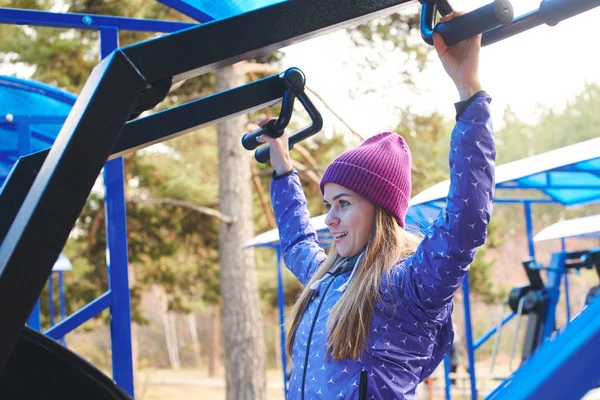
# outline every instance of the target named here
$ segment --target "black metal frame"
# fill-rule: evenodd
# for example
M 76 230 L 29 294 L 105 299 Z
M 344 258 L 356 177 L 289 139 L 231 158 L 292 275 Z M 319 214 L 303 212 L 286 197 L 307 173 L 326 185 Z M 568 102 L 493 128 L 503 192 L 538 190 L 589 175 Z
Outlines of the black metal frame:
M 156 96 L 153 86 L 162 89 L 165 80 L 176 81 L 205 73 L 304 40 L 396 11 L 414 1 L 404 0 L 331 0 L 325 1 L 298 0 L 281 3 L 228 19 L 202 25 L 118 50 L 108 57 L 94 69 L 57 138 L 38 171 L 30 166 L 24 175 L 34 179 L 26 194 L 23 185 L 7 184 L 2 193 L 2 201 L 13 202 L 2 218 L 6 233 L 0 249 L 0 372 L 4 367 L 22 329 L 81 211 L 98 175 L 111 155 L 116 156 L 135 150 L 209 123 L 267 105 L 278 100 L 282 93 L 270 79 L 190 103 L 125 125 L 131 115 L 140 111 L 139 103 L 154 103 L 143 98 L 145 94 Z M 21 160 L 11 175 L 12 180 L 27 167 L 28 162 Z M 193 118 L 198 109 L 205 118 L 203 122 Z M 248 95 L 239 95 L 239 91 L 249 91 Z M 44 154 L 33 155 L 39 161 Z

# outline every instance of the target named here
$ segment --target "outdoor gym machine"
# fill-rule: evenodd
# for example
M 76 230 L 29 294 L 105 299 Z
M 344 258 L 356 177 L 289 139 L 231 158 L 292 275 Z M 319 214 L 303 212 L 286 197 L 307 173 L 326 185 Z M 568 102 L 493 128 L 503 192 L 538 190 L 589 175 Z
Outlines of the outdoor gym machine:
M 519 286 L 512 289 L 509 295 L 508 304 L 517 319 L 514 341 L 512 347 L 510 359 L 511 369 L 514 355 L 521 317 L 527 315 L 528 319 L 521 359 L 522 363 L 528 360 L 531 356 L 542 344 L 546 340 L 552 337 L 556 329 L 556 308 L 560 294 L 560 287 L 564 273 L 568 274 L 570 270 L 595 269 L 600 279 L 600 247 L 591 250 L 571 252 L 558 252 L 553 254 L 549 266 L 540 265 L 532 258 L 522 262 L 529 280 L 529 285 Z M 598 292 L 599 285 L 589 290 L 586 296 L 584 307 L 589 304 Z M 541 274 L 541 270 L 546 270 L 546 283 L 544 284 Z M 498 340 L 496 342 L 493 354 L 497 351 Z
M 142 112 L 161 102 L 172 84 L 324 34 L 383 16 L 417 4 L 417 0 L 295 0 L 281 2 L 228 18 L 190 27 L 157 38 L 114 50 L 95 67 L 51 148 L 22 158 L 15 164 L 0 193 L 0 304 L 2 323 L 0 327 L 0 377 L 10 383 L 21 382 L 26 389 L 36 389 L 49 366 L 56 376 L 48 380 L 56 384 L 70 375 L 56 363 L 59 358 L 65 360 L 74 354 L 61 346 L 57 348 L 49 342 L 43 363 L 40 354 L 18 352 L 18 345 L 29 339 L 32 343 L 29 349 L 42 349 L 38 344 L 48 339 L 23 328 L 80 213 L 96 180 L 106 161 L 213 123 L 274 104 L 282 97 L 281 78 L 269 78 L 181 105 L 143 118 L 132 120 Z M 600 0 L 544 0 L 539 11 L 525 16 L 512 24 L 500 26 L 509 9 L 488 7 L 487 12 L 477 10 L 451 22 L 433 27 L 450 43 L 484 32 L 484 37 L 500 40 L 543 23 L 552 24 L 600 5 Z M 0 23 L 26 24 L 21 16 L 41 14 L 11 9 L 0 9 Z M 452 11 L 446 2 L 422 0 L 424 8 L 435 6 L 442 14 Z M 36 379 L 36 384 L 26 384 L 12 377 Z M 22 367 L 17 374 L 9 366 L 9 361 Z M 70 15 L 73 19 L 81 21 L 82 16 Z M 105 29 L 113 38 L 117 32 Z M 85 370 L 72 364 L 73 370 Z M 212 45 L 217 37 L 220 45 Z M 72 183 L 77 173 L 77 185 Z

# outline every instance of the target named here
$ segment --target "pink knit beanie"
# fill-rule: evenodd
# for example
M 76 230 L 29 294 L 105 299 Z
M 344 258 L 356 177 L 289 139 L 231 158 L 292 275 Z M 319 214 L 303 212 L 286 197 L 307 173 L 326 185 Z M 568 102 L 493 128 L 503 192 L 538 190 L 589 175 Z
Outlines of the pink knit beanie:
M 397 219 L 401 227 L 405 228 L 405 218 L 411 193 L 411 156 L 409 148 L 403 138 L 393 132 L 384 132 L 370 138 L 357 147 L 341 154 L 327 167 L 320 183 L 320 190 L 323 195 L 325 183 L 336 183 L 357 193 L 374 203 L 391 212 Z

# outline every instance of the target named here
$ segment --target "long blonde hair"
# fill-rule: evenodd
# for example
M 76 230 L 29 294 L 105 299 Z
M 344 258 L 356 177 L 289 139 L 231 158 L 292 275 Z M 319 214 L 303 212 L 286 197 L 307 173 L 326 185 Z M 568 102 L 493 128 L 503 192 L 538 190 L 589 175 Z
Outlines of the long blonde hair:
M 333 359 L 340 360 L 347 358 L 357 359 L 363 351 L 367 343 L 373 310 L 380 297 L 380 290 L 383 277 L 389 278 L 390 273 L 399 260 L 414 254 L 420 240 L 415 236 L 402 229 L 393 215 L 379 206 L 375 205 L 375 222 L 372 234 L 352 280 L 342 296 L 331 311 L 327 321 L 328 341 L 328 353 Z M 291 355 L 298 327 L 301 319 L 316 291 L 311 289 L 311 285 L 333 269 L 342 259 L 333 244 L 330 250 L 328 256 L 301 292 L 297 301 L 291 311 L 290 319 L 293 320 L 288 337 L 287 350 Z

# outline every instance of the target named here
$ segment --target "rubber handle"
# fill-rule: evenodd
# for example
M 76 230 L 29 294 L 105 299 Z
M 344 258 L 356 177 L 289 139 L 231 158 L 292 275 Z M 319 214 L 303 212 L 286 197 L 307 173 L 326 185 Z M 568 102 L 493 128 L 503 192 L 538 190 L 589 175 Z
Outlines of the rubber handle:
M 254 150 L 263 143 L 257 141 L 257 138 L 265 134 L 269 134 L 269 132 L 272 128 L 276 121 L 271 119 L 265 126 L 254 131 L 243 135 L 242 138 L 242 143 L 243 147 L 247 150 Z
M 507 0 L 495 0 L 494 2 L 462 15 L 446 23 L 440 23 L 435 26 L 434 31 L 442 36 L 446 45 L 451 46 L 461 41 L 485 32 L 494 28 L 500 25 L 507 25 L 512 22 L 514 15 L 513 9 L 511 3 Z
M 308 97 L 305 92 L 303 92 L 298 94 L 298 99 L 307 111 L 312 122 L 309 126 L 290 136 L 288 140 L 290 151 L 294 145 L 318 133 L 323 128 L 323 121 L 322 116 Z M 256 150 L 255 155 L 256 160 L 261 163 L 267 163 L 270 158 L 270 144 L 265 145 Z

